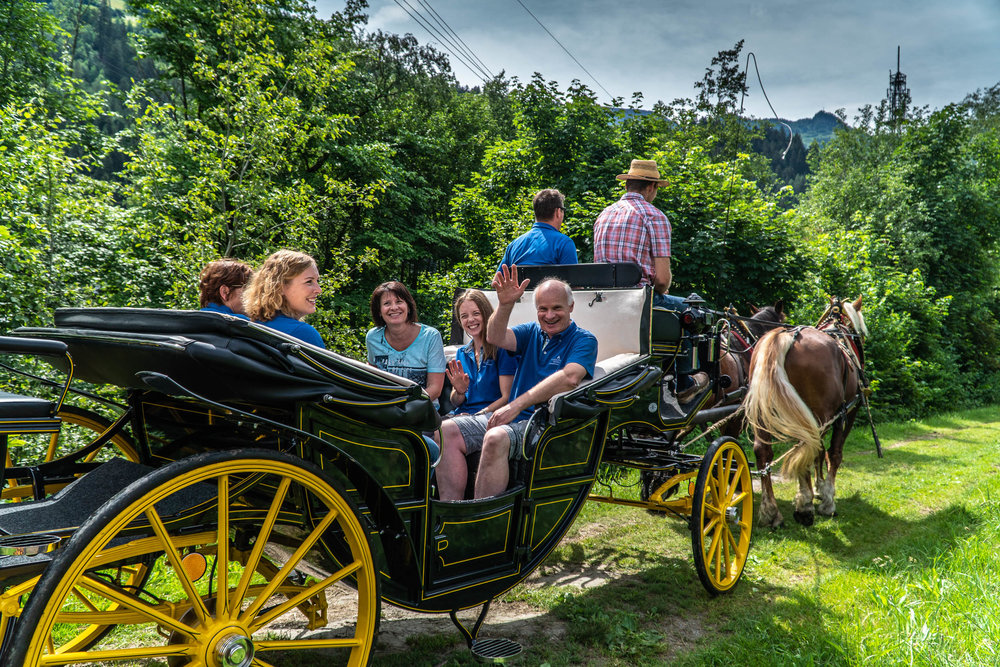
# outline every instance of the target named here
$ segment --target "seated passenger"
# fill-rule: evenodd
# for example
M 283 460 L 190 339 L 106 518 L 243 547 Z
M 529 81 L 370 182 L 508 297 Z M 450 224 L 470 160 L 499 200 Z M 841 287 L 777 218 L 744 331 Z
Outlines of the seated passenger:
M 448 362 L 446 375 L 452 386 L 450 397 L 454 409 L 452 414 L 468 414 L 491 413 L 507 402 L 518 360 L 507 351 L 487 342 L 485 338 L 487 323 L 494 309 L 480 290 L 470 289 L 461 294 L 455 302 L 454 313 L 466 334 L 471 338 L 469 344 L 459 349 L 454 360 Z
M 532 201 L 535 221 L 530 229 L 507 246 L 497 270 L 500 271 L 500 266 L 529 265 L 575 264 L 578 262 L 576 246 L 572 239 L 560 231 L 565 216 L 564 195 L 555 189 L 544 189 L 535 194 Z
M 482 450 L 475 486 L 475 498 L 490 497 L 503 492 L 508 486 L 508 460 L 521 456 L 525 431 L 535 407 L 557 394 L 574 388 L 594 373 L 598 348 L 597 337 L 572 322 L 573 294 L 569 285 L 558 279 L 543 280 L 534 293 L 537 321 L 507 327 L 514 305 L 527 288 L 528 280 L 518 283 L 516 267 L 509 271 L 506 266 L 494 277 L 493 286 L 497 293 L 499 305 L 487 324 L 487 341 L 521 356 L 511 391 L 510 402 L 489 415 L 459 416 L 444 422 L 442 456 L 437 471 L 440 499 L 445 500 L 463 499 L 467 478 L 466 455 Z
M 443 388 L 446 362 L 441 335 L 435 328 L 417 322 L 418 317 L 416 303 L 406 286 L 397 281 L 388 281 L 378 286 L 373 292 L 370 303 L 372 319 L 376 326 L 367 332 L 366 339 L 367 359 L 370 364 L 378 368 L 409 379 L 422 386 L 436 405 Z
M 244 262 L 228 258 L 224 258 L 208 263 L 203 269 L 200 276 L 200 310 L 205 311 L 233 315 L 246 319 L 242 298 L 244 289 L 252 275 L 252 268 Z
M 308 254 L 290 250 L 279 250 L 268 257 L 262 266 L 253 276 L 245 291 L 244 302 L 246 313 L 252 321 L 260 323 L 319 347 L 326 347 L 323 340 L 316 328 L 300 320 L 316 311 L 316 299 L 321 293 L 319 273 L 314 259 Z

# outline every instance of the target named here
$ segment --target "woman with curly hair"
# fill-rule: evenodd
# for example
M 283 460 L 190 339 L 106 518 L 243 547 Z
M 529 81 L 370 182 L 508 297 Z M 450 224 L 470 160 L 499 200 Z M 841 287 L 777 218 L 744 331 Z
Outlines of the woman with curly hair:
M 271 254 L 253 277 L 244 294 L 245 310 L 250 319 L 317 346 L 326 347 L 316 328 L 300 320 L 316 311 L 316 299 L 322 293 L 316 261 L 306 253 L 283 249 Z

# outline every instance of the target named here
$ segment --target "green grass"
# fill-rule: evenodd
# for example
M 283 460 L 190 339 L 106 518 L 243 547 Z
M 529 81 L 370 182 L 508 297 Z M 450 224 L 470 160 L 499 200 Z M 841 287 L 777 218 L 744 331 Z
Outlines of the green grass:
M 837 486 L 838 515 L 805 528 L 792 521 L 793 482 L 779 482 L 775 488 L 786 525 L 775 531 L 757 526 L 744 578 L 733 593 L 712 599 L 699 585 L 685 523 L 620 506 L 588 503 L 569 535 L 540 569 L 540 573 L 604 572 L 607 583 L 591 588 L 529 584 L 516 587 L 504 600 L 525 603 L 543 612 L 536 623 L 564 627 L 559 641 L 526 641 L 524 665 L 579 665 L 1000 665 L 1000 474 L 1000 407 L 990 407 L 914 422 L 878 426 L 886 458 L 876 457 L 869 429 L 859 426 L 849 440 Z M 375 665 L 475 665 L 455 635 L 454 644 L 414 642 L 405 654 L 376 654 Z
M 849 439 L 838 483 L 838 515 L 804 528 L 791 520 L 794 482 L 777 482 L 778 504 L 787 524 L 776 531 L 757 525 L 744 577 L 732 593 L 713 598 L 701 587 L 694 566 L 686 522 L 622 506 L 589 502 L 564 540 L 529 581 L 514 588 L 496 604 L 483 629 L 483 636 L 504 636 L 508 628 L 525 647 L 522 665 L 716 665 L 727 667 L 738 665 L 1000 665 L 1000 461 L 1000 407 L 989 407 L 920 421 L 878 426 L 886 458 L 876 458 L 869 429 L 859 426 Z M 438 631 L 408 637 L 406 649 L 388 651 L 377 641 L 373 665 L 391 667 L 479 665 L 443 615 Z M 272 664 L 307 667 L 331 665 L 330 656 L 303 653 L 281 657 Z M 515 607 L 533 609 L 538 616 L 514 625 L 499 624 L 505 610 Z M 555 582 L 559 579 L 604 582 L 591 588 Z M 630 497 L 637 490 L 626 482 L 615 494 Z

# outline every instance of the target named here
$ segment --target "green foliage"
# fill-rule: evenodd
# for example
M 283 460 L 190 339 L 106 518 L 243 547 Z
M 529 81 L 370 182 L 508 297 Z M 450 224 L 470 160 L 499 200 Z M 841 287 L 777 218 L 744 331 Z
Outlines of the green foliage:
M 925 415 L 948 405 L 1000 400 L 1000 84 L 938 111 L 911 108 L 903 118 L 890 117 L 886 103 L 861 109 L 852 128 L 842 112 L 812 118 L 834 137 L 807 149 L 798 139 L 783 162 L 750 151 L 780 154 L 784 138 L 739 115 L 745 91 L 741 41 L 716 55 L 689 98 L 643 110 L 641 94 L 607 108 L 578 80 L 565 87 L 538 74 L 525 84 L 500 75 L 479 90 L 458 87 L 446 56 L 412 37 L 365 31 L 365 0 L 351 0 L 326 20 L 317 19 L 308 0 L 131 0 L 132 16 L 98 0 L 11 0 L 0 13 L 0 144 L 0 280 L 3 327 L 42 323 L 58 305 L 195 306 L 197 273 L 205 262 L 225 254 L 257 261 L 282 246 L 314 253 L 325 281 L 319 312 L 311 318 L 334 349 L 359 355 L 372 288 L 387 279 L 401 279 L 415 292 L 422 319 L 446 332 L 456 288 L 488 285 L 504 247 L 532 224 L 531 195 L 552 186 L 568 195 L 564 231 L 575 241 L 581 261 L 592 260 L 592 221 L 623 192 L 616 178 L 633 158 L 654 158 L 668 181 L 655 202 L 672 222 L 673 293 L 697 292 L 714 306 L 764 304 L 783 298 L 796 322 L 813 322 L 829 295 L 864 298 L 874 407 L 882 417 Z
M 29 97 L 33 92 L 44 91 L 51 80 L 60 76 L 63 69 L 55 54 L 55 33 L 59 30 L 56 22 L 43 3 L 32 0 L 6 0 L 0 7 L 0 104 L 6 104 L 12 101 Z

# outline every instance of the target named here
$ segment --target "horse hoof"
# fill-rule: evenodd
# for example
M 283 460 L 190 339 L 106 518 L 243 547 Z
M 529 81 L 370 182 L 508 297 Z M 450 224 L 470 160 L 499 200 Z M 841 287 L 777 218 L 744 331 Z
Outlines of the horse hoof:
M 794 519 L 800 524 L 804 526 L 812 526 L 814 522 L 815 517 L 813 512 L 794 511 Z

